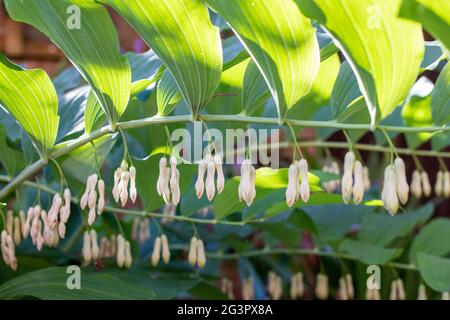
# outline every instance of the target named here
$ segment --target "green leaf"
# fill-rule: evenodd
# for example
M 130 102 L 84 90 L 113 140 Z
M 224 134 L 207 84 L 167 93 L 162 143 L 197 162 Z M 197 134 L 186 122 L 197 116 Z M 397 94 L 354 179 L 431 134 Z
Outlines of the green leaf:
M 105 8 L 96 2 L 88 0 L 57 0 L 23 1 L 7 0 L 5 2 L 7 11 L 12 19 L 29 24 L 43 33 L 60 48 L 77 68 L 82 75 L 90 84 L 110 123 L 114 126 L 125 110 L 129 99 L 131 79 L 130 67 L 126 58 L 120 54 L 118 37 L 114 25 Z M 78 19 L 81 25 L 75 24 Z
M 170 114 L 173 110 L 176 105 L 183 100 L 183 98 L 180 92 L 176 83 L 173 78 L 172 74 L 167 70 L 165 70 L 160 81 L 159 81 L 157 89 L 157 99 L 158 115 L 162 116 L 166 116 Z
M 156 273 L 152 274 L 148 272 L 133 270 L 133 272 L 112 270 L 107 271 L 81 270 L 80 277 L 81 289 L 68 290 L 67 284 L 72 273 L 67 273 L 67 267 L 50 267 L 25 274 L 0 285 L 0 299 L 4 300 L 9 299 L 15 299 L 27 297 L 34 297 L 39 299 L 54 300 L 99 300 L 121 300 L 125 299 L 136 300 L 143 300 L 164 299 L 173 298 L 182 293 L 190 289 L 198 283 L 198 279 L 193 279 L 183 278 L 174 274 L 160 275 Z
M 442 256 L 447 255 L 450 251 L 450 219 L 439 218 L 433 220 L 423 228 L 419 234 L 415 237 L 409 252 L 409 256 L 411 263 L 417 263 L 417 252 L 423 252 L 429 254 L 438 256 Z
M 221 43 L 219 29 L 212 25 L 207 8 L 201 0 L 141 0 L 126 2 L 119 0 L 101 0 L 113 8 L 126 19 L 129 24 L 134 27 L 142 37 L 161 59 L 172 74 L 185 100 L 193 114 L 197 114 L 207 103 L 211 98 L 220 81 L 222 66 Z
M 240 178 L 241 177 L 237 176 L 226 182 L 223 192 L 215 197 L 213 204 L 214 212 L 217 219 L 220 220 L 233 213 L 242 210 L 245 206 L 245 204 L 239 201 L 238 194 L 238 189 Z M 282 189 L 287 187 L 288 177 L 288 171 L 286 168 L 274 170 L 270 168 L 264 167 L 256 170 L 256 180 L 255 184 L 256 188 L 256 193 L 255 202 L 278 189 Z M 316 175 L 309 173 L 308 179 L 312 193 L 313 192 L 321 191 L 319 184 L 319 179 Z
M 450 30 L 450 2 L 446 1 L 424 0 L 403 0 L 403 2 L 399 14 L 402 17 L 414 20 L 420 22 L 428 32 L 430 32 L 435 38 L 440 40 L 445 45 L 448 50 L 450 50 L 450 39 L 447 32 Z
M 426 127 L 432 125 L 431 111 L 430 104 L 431 99 L 431 95 L 426 97 L 413 96 L 406 105 L 403 106 L 402 111 L 402 115 L 403 121 L 405 126 L 412 127 Z M 415 149 L 422 145 L 426 141 L 427 141 L 432 137 L 433 133 L 420 132 L 418 133 L 407 133 L 405 134 L 407 142 L 409 148 Z
M 436 84 L 431 97 L 431 111 L 434 124 L 440 126 L 448 124 L 450 121 L 450 63 L 447 64 L 441 72 L 436 82 Z
M 339 118 L 340 116 L 348 107 L 353 101 L 361 96 L 361 92 L 359 89 L 358 83 L 356 77 L 347 61 L 344 61 L 341 65 L 336 81 L 334 85 L 331 97 L 330 103 L 334 113 L 334 118 Z
M 398 238 L 403 237 L 411 233 L 417 225 L 424 224 L 432 215 L 434 211 L 434 207 L 431 203 L 416 210 L 403 214 L 399 214 L 393 217 L 385 215 L 384 213 L 375 213 L 365 216 L 362 221 L 361 228 L 358 234 L 358 240 L 370 244 L 382 246 L 388 245 Z
M 418 265 L 421 276 L 424 280 L 428 286 L 430 286 L 434 290 L 442 292 L 446 292 L 450 291 L 450 259 L 438 257 L 420 252 L 419 252 L 417 256 L 418 261 Z
M 84 129 L 84 118 L 86 106 L 86 101 L 90 91 L 90 87 L 87 85 L 79 87 L 64 93 L 59 99 L 59 113 L 60 117 L 59 128 L 57 137 L 57 141 L 61 141 L 72 134 L 82 132 Z
M 360 223 L 365 216 L 371 214 L 376 209 L 372 207 L 364 207 L 359 206 L 338 204 L 331 204 L 326 206 L 319 206 L 303 207 L 301 210 L 307 213 L 308 215 L 314 223 L 318 231 L 319 240 L 323 242 L 332 242 L 343 238 L 353 225 Z
M 349 239 L 345 239 L 339 246 L 339 252 L 347 252 L 358 260 L 368 265 L 375 264 L 379 264 L 383 265 L 401 255 L 402 249 L 398 248 L 387 248 Z
M 257 110 L 262 107 L 271 96 L 271 95 L 263 76 L 259 70 L 257 64 L 252 60 L 250 60 L 245 71 L 243 82 L 242 101 L 242 110 L 245 115 L 251 115 Z
M 18 150 L 8 145 L 8 141 L 5 128 L 0 124 L 0 161 L 5 170 L 9 176 L 14 176 L 15 173 L 23 168 L 25 164 L 25 161 L 22 153 Z
M 329 105 L 333 87 L 337 79 L 340 68 L 340 62 L 338 54 L 334 54 L 321 61 L 321 62 L 318 74 L 314 81 L 310 91 L 307 95 L 303 97 L 295 107 L 291 109 L 288 115 L 288 118 L 293 119 L 302 119 L 307 120 L 311 119 L 317 111 L 321 108 Z
M 309 92 L 319 69 L 320 53 L 315 31 L 311 24 L 309 19 L 303 16 L 293 1 L 289 0 L 270 1 L 272 0 L 256 1 L 224 0 L 207 0 L 208 5 L 225 19 L 235 32 L 257 65 L 266 81 L 277 105 L 279 118 L 285 118 L 286 112 L 290 109 L 304 96 Z
M 56 139 L 58 128 L 59 119 L 58 114 L 58 97 L 51 81 L 47 74 L 41 69 L 25 70 L 9 61 L 4 55 L 0 53 L 0 102 L 30 136 L 37 150 L 41 156 L 45 156 L 48 150 L 52 148 Z
M 258 224 L 254 226 L 268 233 L 275 238 L 280 240 L 287 245 L 293 247 L 297 246 L 300 241 L 300 234 L 301 236 L 300 230 L 297 226 L 289 224 L 277 223 L 266 223 L 262 224 Z
M 313 1 L 309 0 L 304 1 L 296 0 L 304 13 L 316 20 L 328 30 L 335 40 L 335 44 L 339 47 L 349 63 L 357 77 L 360 88 L 365 98 L 371 117 L 371 123 L 374 124 L 391 113 L 394 109 L 407 95 L 419 72 L 424 53 L 423 35 L 420 24 L 411 22 L 397 17 L 397 15 L 401 0 L 354 0 L 350 1 L 338 0 L 334 1 L 322 0 Z

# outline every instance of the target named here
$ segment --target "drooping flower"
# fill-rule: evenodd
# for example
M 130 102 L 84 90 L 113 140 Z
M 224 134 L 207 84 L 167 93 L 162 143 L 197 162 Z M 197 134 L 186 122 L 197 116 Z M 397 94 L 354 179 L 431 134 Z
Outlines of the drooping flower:
M 291 207 L 297 200 L 299 196 L 300 190 L 299 176 L 298 169 L 298 165 L 296 161 L 290 165 L 290 166 L 288 170 L 288 185 L 286 191 L 286 201 L 288 206 Z
M 422 194 L 421 173 L 417 170 L 416 169 L 413 173 L 412 177 L 411 186 L 411 191 L 413 195 L 417 198 L 419 198 L 423 195 Z
M 424 284 L 420 284 L 418 290 L 418 296 L 417 300 L 426 300 L 428 299 L 427 296 L 426 288 Z
M 301 180 L 300 187 L 300 196 L 303 201 L 303 202 L 307 203 L 310 197 L 310 190 L 308 178 L 308 165 L 306 160 L 305 159 L 301 159 L 298 163 L 298 169 L 300 176 Z
M 256 195 L 255 180 L 256 182 L 256 172 L 255 168 L 251 165 L 251 160 L 245 159 L 241 165 L 241 172 L 240 183 L 238 189 L 238 193 L 240 201 L 246 201 L 247 206 L 251 206 Z
M 408 200 L 409 194 L 409 186 L 406 178 L 406 174 L 405 165 L 402 159 L 397 157 L 394 161 L 394 169 L 396 177 L 396 192 L 399 200 L 402 205 L 406 204 Z
M 164 233 L 161 237 L 161 241 L 162 249 L 161 247 L 162 253 L 162 255 L 164 263 L 169 263 L 170 259 L 170 252 L 168 240 L 167 236 Z
M 197 266 L 200 268 L 204 268 L 204 267 L 206 264 L 206 257 L 204 245 L 203 241 L 200 239 L 198 239 L 196 243 L 196 247 L 197 251 L 196 256 L 197 254 Z
M 225 179 L 222 166 L 223 165 L 222 161 L 222 157 L 220 155 L 216 154 L 213 159 L 214 159 L 215 168 L 217 173 L 216 185 L 218 194 L 222 193 L 225 183 Z
M 321 273 L 317 275 L 316 280 L 315 294 L 320 300 L 324 300 L 328 299 L 329 292 L 328 283 L 328 279 L 327 275 Z
M 161 254 L 161 237 L 157 236 L 154 242 L 153 249 L 151 257 L 151 264 L 154 266 L 158 265 L 160 260 Z
M 354 153 L 350 151 L 346 153 L 344 160 L 344 169 L 342 178 L 341 183 L 341 189 L 343 200 L 346 205 L 350 200 L 352 195 L 353 187 L 353 171 L 354 165 L 356 158 Z
M 431 186 L 429 179 L 429 177 L 426 171 L 422 171 L 421 174 L 421 179 L 423 194 L 425 197 L 429 197 L 430 196 L 432 191 Z
M 436 177 L 436 181 L 434 189 L 436 196 L 442 196 L 443 192 L 444 176 L 444 172 L 442 171 L 438 171 Z
M 397 213 L 399 206 L 399 200 L 397 194 L 397 181 L 394 166 L 390 165 L 386 167 L 384 177 L 384 183 L 381 195 L 382 200 L 385 208 L 391 215 L 395 215 Z
M 360 204 L 363 198 L 364 194 L 364 184 L 363 167 L 360 161 L 355 161 L 354 166 L 353 172 L 354 178 L 353 191 L 352 189 L 353 197 L 353 201 L 356 205 Z

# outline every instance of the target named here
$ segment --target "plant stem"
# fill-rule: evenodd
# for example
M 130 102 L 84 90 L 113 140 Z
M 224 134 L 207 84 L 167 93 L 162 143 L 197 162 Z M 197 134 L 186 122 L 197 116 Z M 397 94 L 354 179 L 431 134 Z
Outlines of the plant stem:
M 83 135 L 76 139 L 56 145 L 53 150 L 49 155 L 52 159 L 58 158 L 94 140 L 106 135 L 114 133 L 114 131 L 109 124 L 95 131 Z M 181 116 L 170 116 L 166 117 L 156 116 L 124 122 L 120 122 L 115 125 L 116 129 L 128 129 L 144 127 L 152 125 L 188 122 L 195 120 L 192 115 L 185 115 Z M 320 128 L 330 128 L 352 130 L 371 130 L 374 128 L 369 124 L 349 124 L 332 121 L 317 121 L 286 119 L 283 123 L 301 127 Z M 206 122 L 239 122 L 265 124 L 280 125 L 280 119 L 272 117 L 256 117 L 240 115 L 198 115 L 197 120 L 202 120 Z M 18 187 L 22 183 L 33 175 L 39 172 L 47 163 L 44 159 L 40 159 L 22 171 L 6 186 L 0 190 L 0 199 L 4 198 Z M 443 132 L 450 131 L 450 127 L 438 127 L 434 126 L 424 127 L 386 126 L 379 125 L 374 129 L 396 132 Z M 422 155 L 413 152 L 405 154 L 411 154 Z

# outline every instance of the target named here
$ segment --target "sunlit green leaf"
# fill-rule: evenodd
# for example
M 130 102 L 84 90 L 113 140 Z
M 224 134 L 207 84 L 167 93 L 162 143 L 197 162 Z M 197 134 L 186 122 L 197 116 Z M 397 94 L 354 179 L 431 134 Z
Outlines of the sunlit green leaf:
M 4 55 L 0 53 L 0 102 L 25 130 L 29 134 L 33 141 L 37 150 L 41 155 L 45 155 L 49 149 L 53 148 L 57 133 L 59 120 L 58 111 L 58 97 L 51 81 L 47 74 L 42 69 L 25 70 L 9 61 Z
M 352 0 L 348 1 L 340 0 L 333 1 L 323 0 L 314 1 L 310 0 L 303 1 L 297 0 L 304 13 L 316 20 L 327 29 L 336 40 L 336 43 L 354 71 L 370 112 L 372 124 L 389 115 L 398 104 L 406 97 L 418 74 L 424 53 L 424 47 L 422 31 L 420 25 L 397 17 L 401 0 L 386 1 L 382 0 Z
M 438 78 L 433 92 L 431 98 L 431 110 L 434 124 L 441 126 L 450 123 L 450 63 L 448 63 L 441 72 Z
M 160 58 L 172 74 L 185 100 L 193 113 L 197 114 L 209 101 L 219 83 L 222 69 L 221 41 L 218 28 L 212 25 L 207 8 L 201 0 L 138 0 L 130 2 L 125 2 L 121 0 L 101 0 L 111 6 L 133 26 L 141 36 Z
M 8 0 L 5 2 L 7 11 L 12 19 L 30 24 L 46 35 L 51 40 L 63 51 L 90 84 L 110 123 L 115 124 L 123 113 L 129 100 L 131 79 L 130 67 L 126 58 L 120 54 L 118 37 L 114 26 L 105 8 L 94 1 L 86 0 L 57 0 L 22 1 Z
M 252 57 L 265 79 L 277 104 L 279 117 L 284 118 L 287 111 L 291 108 L 304 96 L 309 92 L 319 69 L 320 56 L 319 48 L 314 29 L 311 25 L 309 19 L 305 18 L 293 1 L 289 0 L 270 1 L 272 0 L 252 1 L 226 0 L 208 0 L 207 3 L 227 21 Z

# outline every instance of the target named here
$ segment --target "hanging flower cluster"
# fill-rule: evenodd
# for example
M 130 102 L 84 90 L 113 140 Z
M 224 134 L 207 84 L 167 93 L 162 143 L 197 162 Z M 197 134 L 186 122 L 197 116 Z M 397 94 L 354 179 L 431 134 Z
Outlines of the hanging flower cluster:
M 302 159 L 299 161 L 294 161 L 290 166 L 288 170 L 288 186 L 286 190 L 286 201 L 288 206 L 291 207 L 300 197 L 304 202 L 308 202 L 310 195 L 310 190 L 308 178 L 308 165 L 306 159 Z M 302 180 L 299 183 L 299 177 Z
M 3 260 L 7 266 L 8 266 L 14 271 L 18 270 L 17 269 L 18 265 L 17 259 L 15 253 L 15 246 L 12 238 L 10 234 L 5 230 L 3 230 L 1 234 L 1 248 Z
M 153 266 L 157 266 L 159 264 L 161 256 L 162 255 L 163 260 L 165 264 L 169 263 L 170 259 L 170 252 L 168 240 L 167 236 L 163 234 L 163 235 L 157 237 L 154 242 L 153 251 L 151 257 L 151 263 Z
M 404 286 L 402 279 L 399 278 L 391 282 L 390 300 L 405 300 L 406 298 L 406 294 Z
M 10 210 L 7 211 L 5 224 L 6 230 L 2 230 L 1 245 L 2 254 L 4 262 L 14 270 L 17 270 L 17 260 L 15 257 L 15 247 L 21 243 L 22 239 L 26 239 L 31 235 L 32 241 L 38 251 L 41 251 L 44 245 L 51 247 L 56 247 L 59 243 L 60 238 L 64 239 L 66 230 L 65 226 L 70 216 L 71 210 L 71 193 L 67 187 L 61 195 L 57 193 L 53 197 L 51 206 L 48 212 L 42 210 L 40 204 L 28 209 L 27 214 L 21 209 L 18 215 L 14 217 L 14 213 Z
M 141 244 L 145 243 L 145 242 L 151 238 L 150 227 L 150 223 L 149 219 L 136 217 L 133 221 L 131 236 L 131 238 Z
M 190 265 L 193 266 L 197 265 L 199 268 L 203 268 L 205 266 L 206 262 L 206 257 L 205 253 L 204 244 L 202 240 L 194 236 L 194 237 L 191 238 L 190 243 L 188 256 L 188 260 Z
M 447 171 L 438 171 L 437 175 L 436 176 L 436 181 L 434 189 L 437 196 L 443 196 L 447 198 L 450 197 L 450 172 L 446 170 Z
M 116 235 L 112 235 L 109 237 L 105 236 L 101 237 L 100 242 L 99 258 L 103 259 L 104 258 L 111 258 L 116 256 L 116 247 L 117 237 Z
M 353 280 L 351 274 L 350 275 L 349 273 L 339 279 L 339 296 L 341 300 L 350 300 L 354 298 L 354 291 Z
M 124 159 L 120 166 L 115 170 L 114 175 L 114 183 L 113 187 L 112 192 L 113 197 L 116 203 L 120 201 L 121 206 L 124 207 L 128 201 L 129 197 L 134 204 L 137 198 L 136 179 L 136 170 L 134 166 L 128 168 L 128 164 Z
M 368 183 L 370 186 L 370 182 L 367 182 L 368 176 L 366 176 L 366 182 L 363 168 L 362 164 L 358 159 L 357 161 L 354 153 L 350 151 L 346 153 L 344 160 L 344 167 L 343 176 L 341 182 L 341 188 L 343 200 L 347 205 L 350 201 L 353 195 L 353 203 L 357 205 L 361 203 L 364 195 L 365 187 Z
M 328 299 L 329 292 L 328 281 L 328 276 L 324 274 L 320 273 L 316 276 L 316 282 L 315 293 L 316 297 L 320 299 L 320 300 L 324 300 Z
M 131 247 L 130 242 L 125 239 L 120 233 L 117 237 L 116 252 L 117 250 L 116 255 L 117 265 L 121 268 L 125 267 L 125 268 L 129 269 L 131 267 L 132 263 Z
M 295 300 L 303 297 L 304 292 L 303 273 L 301 272 L 297 272 L 291 276 L 290 293 L 291 299 Z
M 157 191 L 159 196 L 162 196 L 166 204 L 167 205 L 172 204 L 176 207 L 178 205 L 181 196 L 179 184 L 180 177 L 180 173 L 177 167 L 177 160 L 173 155 L 170 158 L 170 168 L 167 163 L 167 159 L 164 157 L 161 158 L 159 164 L 159 176 L 157 182 Z M 172 199 L 172 203 L 170 202 Z
M 276 274 L 272 271 L 271 270 L 268 274 L 268 279 L 267 290 L 272 300 L 279 300 L 281 297 L 283 292 L 282 281 L 281 277 Z
M 222 278 L 221 281 L 221 292 L 227 295 L 228 299 L 230 300 L 234 300 L 233 284 L 232 280 L 231 282 L 228 278 Z
M 369 289 L 368 287 L 365 294 L 366 300 L 381 300 L 380 290 L 376 289 Z
M 405 205 L 408 200 L 409 196 L 409 188 L 406 177 L 405 165 L 402 159 L 397 157 L 392 165 L 389 165 L 385 170 L 384 179 L 384 183 L 381 195 L 381 198 L 386 209 L 391 215 L 395 215 L 397 213 L 400 203 Z
M 254 298 L 254 282 L 252 277 L 248 277 L 250 278 L 245 279 L 242 284 L 242 296 L 243 300 L 253 300 Z
M 83 194 L 80 200 L 80 206 L 83 211 L 87 205 L 89 209 L 88 218 L 88 224 L 92 225 L 95 221 L 97 214 L 100 215 L 103 213 L 105 204 L 105 184 L 103 180 L 98 178 L 97 174 L 91 174 L 87 179 L 85 192 Z
M 196 194 L 199 199 L 202 197 L 206 188 L 206 194 L 209 201 L 212 201 L 216 193 L 216 186 L 217 188 L 217 193 L 220 194 L 224 188 L 225 180 L 222 165 L 222 160 L 221 156 L 217 154 L 213 156 L 210 154 L 206 154 L 204 159 L 200 160 L 198 167 L 198 173 L 197 180 L 195 184 Z M 206 173 L 206 179 L 204 178 Z

